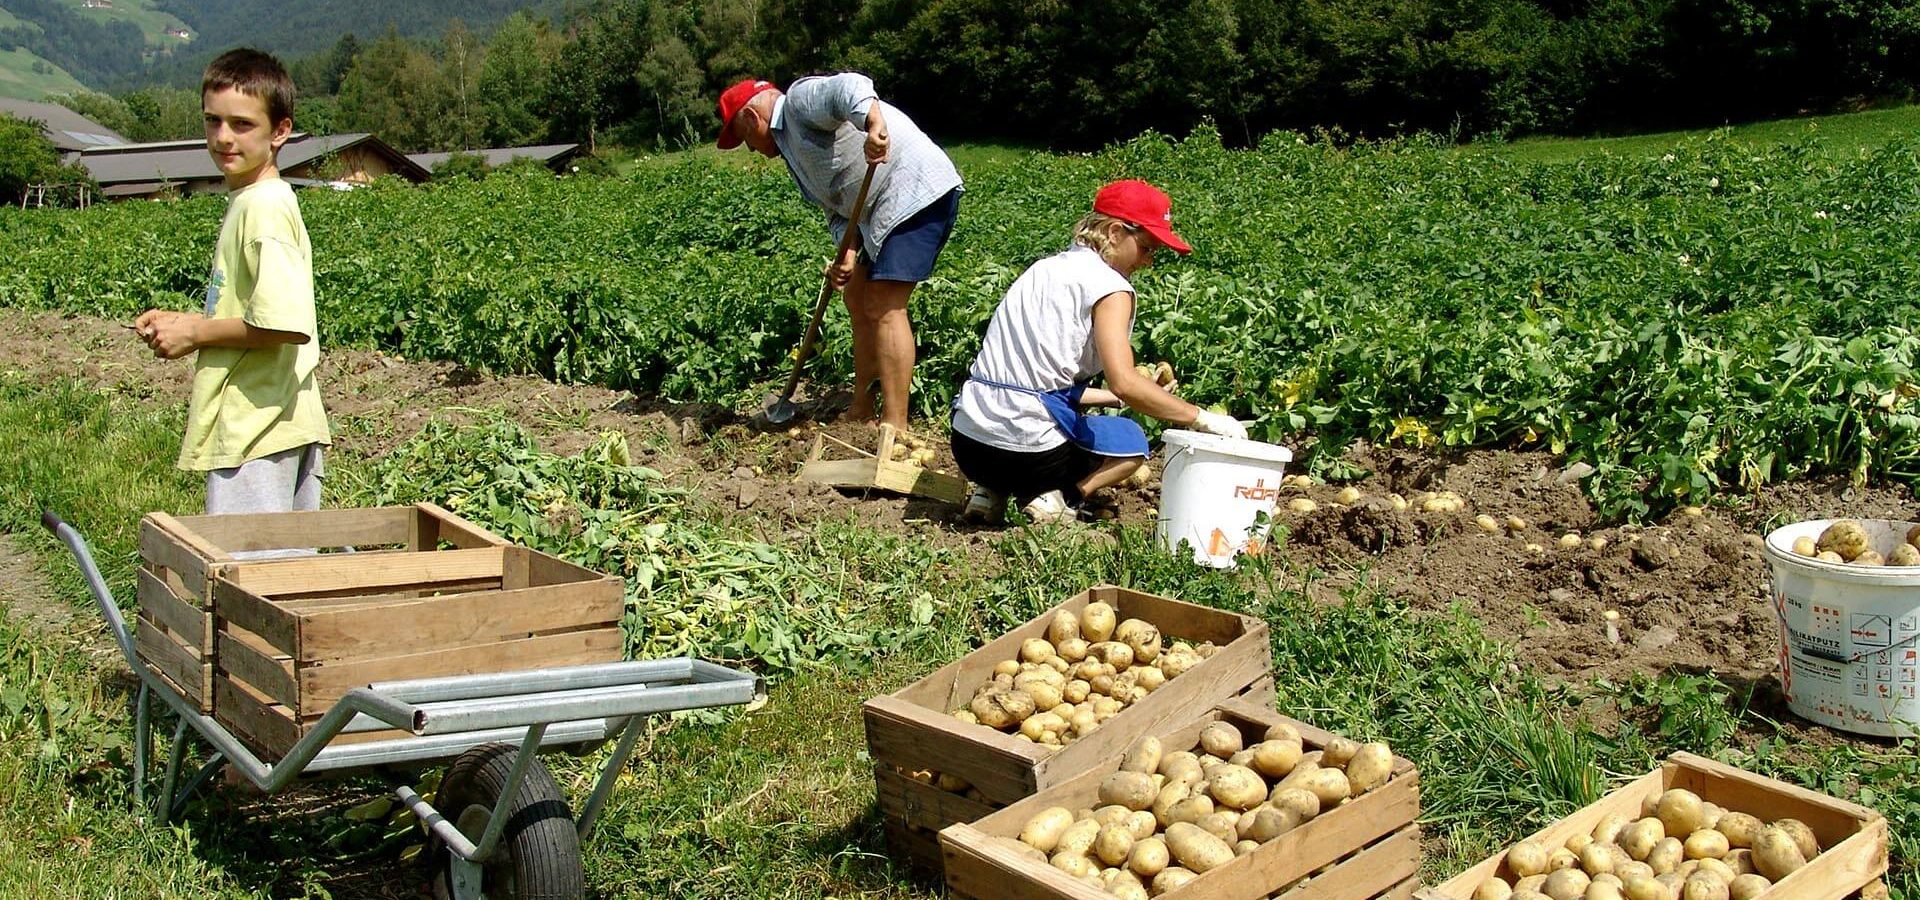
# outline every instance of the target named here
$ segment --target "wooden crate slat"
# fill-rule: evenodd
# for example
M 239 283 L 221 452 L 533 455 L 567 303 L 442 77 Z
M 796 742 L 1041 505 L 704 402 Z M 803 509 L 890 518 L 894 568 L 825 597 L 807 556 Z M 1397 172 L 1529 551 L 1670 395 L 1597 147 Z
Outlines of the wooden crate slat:
M 482 644 L 464 644 L 411 654 L 373 658 L 299 668 L 296 675 L 299 686 L 296 714 L 305 718 L 311 710 L 325 711 L 352 689 L 378 682 L 416 678 L 422 672 L 432 672 L 435 677 L 559 667 L 618 659 L 624 648 L 624 633 L 618 626 Z
M 198 601 L 191 603 L 177 596 L 161 577 L 144 568 L 137 571 L 136 593 L 140 615 L 162 626 L 183 643 L 200 651 L 203 656 L 211 649 L 212 616 L 209 610 L 200 606 Z
M 399 545 L 407 543 L 415 510 L 411 507 L 384 507 L 380 508 L 342 508 L 287 512 L 210 515 L 181 518 L 179 523 L 208 543 L 229 553 L 306 547 L 323 548 Z
M 1344 858 L 1330 871 L 1313 877 L 1304 884 L 1273 895 L 1274 900 L 1348 900 L 1352 898 L 1385 896 L 1401 886 L 1416 883 L 1420 864 L 1419 828 L 1408 825 L 1356 853 Z
M 950 826 L 939 833 L 947 885 L 954 895 L 981 900 L 1100 900 L 1111 896 L 1049 865 L 1037 863 L 972 826 L 963 823 Z
M 226 578 L 220 578 L 214 584 L 214 610 L 217 618 L 252 633 L 280 653 L 291 655 L 291 649 L 297 644 L 298 620 L 295 615 Z
M 205 663 L 193 649 L 178 642 L 144 618 L 135 618 L 135 644 L 138 657 L 169 680 L 185 699 L 206 708 L 206 701 L 210 698 L 211 667 Z
M 272 702 L 290 706 L 297 703 L 299 692 L 291 658 L 280 654 L 264 641 L 229 625 L 229 629 L 219 634 L 219 671 L 224 675 L 246 683 L 251 689 Z
M 1035 789 L 1031 774 L 1046 750 L 1039 745 L 1014 739 L 984 726 L 966 723 L 885 694 L 862 705 L 871 758 L 911 770 L 926 769 L 947 772 L 967 780 L 989 797 L 1023 796 Z
M 209 562 L 228 559 L 227 555 L 191 534 L 181 532 L 176 520 L 164 513 L 151 513 L 141 519 L 139 531 L 142 558 L 150 566 L 163 568 L 178 575 L 191 591 L 205 585 L 208 575 Z
M 500 546 L 474 549 L 411 553 L 382 556 L 378 565 L 369 565 L 354 554 L 333 554 L 230 567 L 223 576 L 238 586 L 261 596 L 296 594 L 311 591 L 334 593 L 351 590 L 391 590 L 440 582 L 500 578 L 504 551 Z
M 607 579 L 586 584 L 554 585 L 510 591 L 476 592 L 425 598 L 386 606 L 319 610 L 300 617 L 300 641 L 293 655 L 298 664 L 364 656 L 395 656 L 535 634 L 561 627 L 618 622 L 624 609 L 620 582 Z M 444 551 L 433 556 L 474 551 Z
M 1638 819 L 1641 803 L 1649 793 L 1677 787 L 1695 791 L 1706 801 L 1769 821 L 1792 816 L 1806 822 L 1819 839 L 1824 850 L 1804 867 L 1760 895 L 1760 900 L 1841 900 L 1886 873 L 1888 830 L 1884 817 L 1867 808 L 1683 752 L 1674 754 L 1659 768 L 1526 838 L 1550 849 L 1561 846 L 1576 834 L 1589 832 L 1605 815 L 1617 813 Z M 1502 851 L 1455 876 L 1430 891 L 1439 900 L 1470 900 L 1476 887 L 1494 874 L 1513 880 Z
M 939 829 L 955 822 L 973 821 L 990 814 L 996 809 L 992 805 L 921 782 L 899 773 L 886 764 L 875 764 L 876 804 L 888 819 L 926 830 L 930 839 Z

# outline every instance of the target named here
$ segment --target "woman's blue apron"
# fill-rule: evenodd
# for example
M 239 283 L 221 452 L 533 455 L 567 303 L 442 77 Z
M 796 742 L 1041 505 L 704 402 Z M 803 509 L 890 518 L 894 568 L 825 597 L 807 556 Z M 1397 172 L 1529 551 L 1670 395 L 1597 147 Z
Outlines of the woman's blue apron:
M 1149 457 L 1149 443 L 1140 425 L 1131 419 L 1119 416 L 1089 416 L 1079 410 L 1079 401 L 1087 385 L 1077 384 L 1065 389 L 1046 391 L 998 382 L 971 375 L 970 380 L 990 387 L 1030 394 L 1039 398 L 1056 424 L 1073 444 L 1096 455 L 1111 457 Z

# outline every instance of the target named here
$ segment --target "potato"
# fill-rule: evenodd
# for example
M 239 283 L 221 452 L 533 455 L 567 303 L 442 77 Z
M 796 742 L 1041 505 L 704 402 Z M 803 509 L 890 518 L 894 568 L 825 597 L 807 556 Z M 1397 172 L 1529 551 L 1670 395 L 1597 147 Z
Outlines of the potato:
M 1579 852 L 1580 868 L 1590 876 L 1612 873 L 1617 863 L 1624 860 L 1624 852 L 1614 845 L 1589 839 L 1589 843 Z
M 1590 833 L 1593 840 L 1603 843 L 1620 843 L 1620 833 L 1634 821 L 1622 813 L 1609 813 L 1601 819 Z
M 1323 810 L 1329 809 L 1347 799 L 1352 793 L 1350 781 L 1340 769 L 1322 768 L 1312 772 L 1299 784 L 1317 797 Z
M 1123 878 L 1116 878 L 1112 884 L 1106 886 L 1105 890 L 1120 900 L 1149 900 L 1151 895 L 1146 887 L 1137 879 L 1129 875 Z
M 1752 850 L 1753 861 L 1758 873 L 1772 881 L 1777 881 L 1805 866 L 1807 860 L 1791 833 L 1776 824 L 1764 827 L 1755 835 Z
M 1318 796 L 1307 790 L 1297 787 L 1275 789 L 1268 802 L 1273 808 L 1293 812 L 1304 822 L 1313 818 L 1319 814 L 1321 806 Z
M 1738 875 L 1729 886 L 1729 892 L 1731 900 L 1752 900 L 1760 896 L 1772 887 L 1772 882 L 1760 875 L 1750 873 Z
M 1503 879 L 1496 876 L 1487 879 L 1477 886 L 1471 900 L 1507 900 L 1513 893 L 1511 886 Z
M 1128 870 L 1143 878 L 1152 878 L 1166 868 L 1170 860 L 1169 850 L 1164 840 L 1158 837 L 1149 836 L 1135 841 L 1129 854 L 1126 864 Z
M 1908 544 L 1920 549 L 1920 524 L 1910 528 L 1904 537 L 1904 541 Z
M 1089 682 L 1075 678 L 1069 681 L 1062 689 L 1062 700 L 1067 703 L 1080 704 L 1086 701 L 1091 694 Z
M 1583 895 L 1583 900 L 1622 900 L 1624 895 L 1620 886 L 1610 881 L 1595 880 L 1588 887 Z
M 1231 848 L 1220 838 L 1191 823 L 1181 822 L 1168 826 L 1165 837 L 1173 858 L 1183 867 L 1197 874 L 1202 874 L 1225 863 L 1233 858 Z
M 1073 638 L 1062 642 L 1057 645 L 1057 657 L 1071 664 L 1085 661 L 1089 645 L 1084 639 Z
M 1357 796 L 1384 784 L 1391 775 L 1393 764 L 1392 752 L 1388 745 L 1382 742 L 1370 742 L 1359 746 L 1345 766 L 1345 773 L 1349 781 L 1352 794 Z
M 1871 549 L 1870 540 L 1864 527 L 1858 521 L 1842 519 L 1835 522 L 1824 530 L 1816 543 L 1818 550 L 1837 552 L 1844 560 L 1853 561 L 1861 554 Z
M 1687 836 L 1683 844 L 1684 855 L 1688 859 L 1711 859 L 1718 860 L 1725 856 L 1730 849 L 1727 836 L 1716 830 L 1701 829 Z
M 1166 820 L 1169 825 L 1175 822 L 1197 823 L 1202 819 L 1213 814 L 1218 808 L 1211 797 L 1203 794 L 1193 794 L 1175 803 L 1167 811 Z
M 1656 845 L 1666 836 L 1664 825 L 1656 818 L 1649 817 L 1634 822 L 1621 829 L 1616 842 L 1635 860 L 1645 860 Z
M 1258 805 L 1267 798 L 1267 786 L 1253 770 L 1239 765 L 1227 764 L 1217 768 L 1208 778 L 1210 795 L 1218 802 L 1236 810 L 1248 810 Z
M 1137 740 L 1124 756 L 1120 768 L 1124 771 L 1152 774 L 1159 770 L 1163 753 L 1162 744 L 1156 736 L 1148 735 Z
M 1120 624 L 1115 631 L 1114 639 L 1124 643 L 1132 649 L 1134 659 L 1139 662 L 1150 663 L 1156 659 L 1162 649 L 1162 635 L 1157 627 L 1140 619 L 1128 619 Z
M 1108 866 L 1118 866 L 1127 861 L 1136 838 L 1125 824 L 1108 824 L 1099 831 L 1093 846 L 1093 855 Z
M 1150 889 L 1153 896 L 1159 896 L 1177 889 L 1194 880 L 1197 876 L 1195 872 L 1180 866 L 1172 866 L 1164 869 L 1154 877 Z
M 1622 892 L 1626 900 L 1674 900 L 1668 888 L 1651 877 L 1645 876 L 1633 876 L 1624 879 Z
M 1170 780 L 1160 790 L 1151 806 L 1151 810 L 1157 822 L 1163 827 L 1170 825 L 1173 820 L 1171 816 L 1175 806 L 1192 795 L 1192 787 L 1188 782 Z
M 1280 722 L 1269 727 L 1262 739 L 1268 741 L 1286 741 L 1299 744 L 1303 741 L 1301 734 L 1293 724 L 1286 722 Z
M 1098 874 L 1098 866 L 1083 853 L 1060 852 L 1053 855 L 1050 862 L 1053 867 L 1076 877 L 1081 877 Z
M 1224 809 L 1204 817 L 1193 823 L 1229 845 L 1238 840 L 1237 825 L 1239 813 Z
M 1133 650 L 1127 645 L 1116 641 L 1102 641 L 1088 645 L 1089 658 L 1096 659 L 1118 671 L 1128 669 L 1134 662 Z
M 1158 771 L 1172 781 L 1180 780 L 1190 783 L 1200 780 L 1203 773 L 1197 756 L 1190 751 L 1175 751 L 1163 755 Z
M 1885 564 L 1889 566 L 1920 566 L 1920 549 L 1906 543 L 1900 543 L 1885 557 Z
M 1301 742 L 1269 739 L 1253 746 L 1252 768 L 1263 776 L 1270 778 L 1282 778 L 1290 773 L 1303 755 L 1304 749 Z
M 1802 536 L 1794 540 L 1791 551 L 1797 555 L 1812 557 L 1818 552 L 1817 543 L 1812 536 Z
M 1793 838 L 1796 845 L 1806 859 L 1811 860 L 1818 855 L 1821 849 L 1815 836 L 1810 827 L 1800 820 L 1793 818 L 1781 818 L 1771 824 L 1788 832 Z
M 1089 854 L 1103 826 L 1097 821 L 1089 817 L 1075 821 L 1062 833 L 1054 851 L 1056 856 L 1062 853 L 1084 855 Z
M 1704 872 L 1718 879 L 1723 883 L 1730 883 L 1736 877 L 1736 873 L 1720 859 L 1703 858 L 1695 860 L 1690 860 L 1682 866 L 1695 866 L 1695 872 Z M 1693 877 L 1691 873 L 1684 877 Z
M 1126 807 L 1115 804 L 1102 806 L 1092 811 L 1090 818 L 1100 823 L 1103 827 L 1113 825 L 1124 821 L 1133 812 Z
M 1514 885 L 1515 896 L 1531 893 L 1541 897 L 1546 896 L 1541 892 L 1549 873 L 1541 873 L 1524 877 L 1517 880 Z
M 1698 795 L 1683 789 L 1673 789 L 1667 791 L 1661 796 L 1656 813 L 1669 836 L 1686 836 L 1700 829 L 1704 814 L 1703 804 Z
M 1052 710 L 1065 701 L 1062 691 L 1067 681 L 1060 674 L 1050 669 L 1040 669 L 1017 676 L 1014 683 L 1014 690 L 1023 692 L 1031 697 L 1036 709 L 1043 710 Z
M 1022 662 L 1037 664 L 1042 662 L 1051 657 L 1056 655 L 1056 648 L 1044 638 L 1028 638 L 1021 643 L 1020 658 Z
M 1580 900 L 1591 882 L 1589 876 L 1577 868 L 1566 868 L 1551 873 L 1544 884 L 1543 893 L 1554 900 Z
M 1757 818 L 1749 814 L 1737 812 L 1729 812 L 1723 815 L 1715 827 L 1727 838 L 1730 848 L 1747 848 L 1752 846 L 1752 840 L 1755 834 L 1764 824 Z
M 1703 815 L 1702 822 L 1700 827 L 1704 829 L 1716 829 L 1718 823 L 1727 811 L 1723 808 L 1711 802 L 1703 802 Z
M 1231 846 L 1236 857 L 1248 855 L 1258 849 L 1260 845 L 1256 842 L 1251 840 L 1239 840 Z
M 1710 874 L 1697 873 L 1683 881 L 1681 892 L 1681 900 L 1729 900 L 1729 886 L 1726 882 Z
M 1843 563 L 1847 561 L 1838 553 L 1830 550 L 1820 552 L 1816 555 L 1815 559 L 1819 561 L 1833 563 Z
M 995 688 L 975 696 L 969 707 L 980 723 L 998 729 L 1005 730 L 1017 725 L 1035 712 L 1033 697 L 1021 691 Z
M 1132 810 L 1142 810 L 1152 806 L 1157 796 L 1150 775 L 1133 771 L 1117 771 L 1104 777 L 1098 786 L 1098 795 L 1102 804 L 1117 804 Z
M 1578 855 L 1564 848 L 1555 849 L 1549 852 L 1547 866 L 1549 873 L 1570 868 L 1578 869 L 1579 865 Z
M 1861 552 L 1850 561 L 1851 565 L 1878 567 L 1886 565 L 1886 559 L 1879 552 L 1870 549 Z
M 1113 607 L 1103 602 L 1096 601 L 1088 604 L 1080 613 L 1080 636 L 1091 644 L 1106 641 L 1110 638 L 1116 626 L 1116 614 Z
M 1246 748 L 1230 756 L 1226 761 L 1228 764 L 1245 767 L 1251 769 L 1251 763 L 1254 753 L 1253 748 Z
M 1162 669 L 1152 666 L 1136 667 L 1133 671 L 1136 675 L 1136 686 L 1140 689 L 1150 693 L 1164 684 L 1168 676 Z
M 1259 808 L 1253 812 L 1253 822 L 1244 836 L 1249 839 L 1264 843 L 1299 826 L 1304 820 L 1297 812 L 1287 809 L 1281 809 L 1269 806 Z
M 1176 651 L 1168 651 L 1161 654 L 1154 664 L 1163 672 L 1166 678 L 1170 679 L 1175 678 L 1196 666 L 1203 660 L 1193 651 L 1180 652 Z
M 969 709 L 959 709 L 952 712 L 952 716 L 958 720 L 970 724 L 979 724 L 978 717 Z
M 1322 760 L 1323 764 L 1339 767 L 1345 767 L 1359 749 L 1359 743 L 1344 737 L 1335 737 L 1326 743 L 1322 750 L 1323 755 Z
M 1657 842 L 1644 861 L 1652 868 L 1657 875 L 1672 872 L 1679 867 L 1684 858 L 1684 844 L 1679 838 L 1667 837 Z
M 1639 815 L 1643 819 L 1657 817 L 1658 803 L 1664 792 L 1656 789 L 1643 798 Z
M 1572 852 L 1577 856 L 1588 846 L 1594 843 L 1593 839 L 1590 834 L 1578 833 L 1568 839 L 1564 845 L 1566 849 Z
M 1548 851 L 1543 847 L 1531 841 L 1523 841 L 1511 847 L 1506 856 L 1507 867 L 1518 877 L 1523 878 L 1547 872 Z
M 1074 823 L 1073 812 L 1063 807 L 1050 807 L 1033 816 L 1020 832 L 1019 841 L 1044 853 L 1053 852 L 1065 830 Z
M 1240 731 L 1230 724 L 1223 722 L 1213 722 L 1204 727 L 1199 734 L 1199 744 L 1206 753 L 1220 759 L 1224 759 L 1240 751 L 1244 745 Z
M 1618 862 L 1613 873 L 1621 879 L 1623 883 L 1633 877 L 1653 878 L 1655 875 L 1650 866 L 1643 862 L 1630 859 Z
M 1151 837 L 1159 831 L 1159 822 L 1150 810 L 1132 812 L 1125 823 L 1136 839 L 1141 840 Z
M 1048 624 L 1047 639 L 1056 646 L 1070 640 L 1080 639 L 1081 635 L 1080 618 L 1073 612 L 1066 610 L 1058 610 Z

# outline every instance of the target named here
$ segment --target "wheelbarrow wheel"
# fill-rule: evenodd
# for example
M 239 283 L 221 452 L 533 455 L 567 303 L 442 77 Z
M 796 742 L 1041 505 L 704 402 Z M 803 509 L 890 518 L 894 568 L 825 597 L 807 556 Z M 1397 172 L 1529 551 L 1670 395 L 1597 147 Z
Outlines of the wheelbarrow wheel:
M 479 896 L 495 900 L 575 900 L 584 896 L 584 876 L 576 828 L 563 794 L 544 765 L 537 758 L 527 769 L 515 797 L 504 807 L 508 820 L 492 857 L 477 867 L 481 884 L 473 885 L 474 866 L 465 865 L 444 845 L 437 848 L 442 864 L 436 886 L 438 896 L 463 900 Z M 452 763 L 442 781 L 435 806 L 470 839 L 478 843 L 507 784 L 518 746 L 495 742 L 468 750 Z

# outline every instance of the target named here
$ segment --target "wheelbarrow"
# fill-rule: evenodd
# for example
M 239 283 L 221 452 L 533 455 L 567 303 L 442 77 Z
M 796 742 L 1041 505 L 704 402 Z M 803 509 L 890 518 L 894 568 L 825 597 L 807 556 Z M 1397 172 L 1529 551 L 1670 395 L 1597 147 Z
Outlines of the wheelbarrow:
M 81 534 L 49 511 L 41 522 L 69 548 L 129 668 L 140 681 L 135 701 L 133 791 L 135 806 L 145 812 L 155 702 L 176 717 L 154 816 L 163 824 L 183 811 L 194 791 L 228 765 L 259 789 L 272 795 L 304 777 L 327 773 L 420 771 L 451 760 L 432 803 L 406 782 L 393 787 L 394 796 L 428 829 L 445 866 L 436 879 L 436 894 L 454 899 L 583 897 L 582 850 L 650 714 L 751 703 L 765 698 L 764 682 L 753 674 L 685 657 L 383 682 L 351 690 L 277 762 L 262 761 L 222 724 L 205 714 L 139 660 L 130 631 Z M 615 744 L 578 816 L 570 815 L 563 793 L 536 754 L 547 747 L 591 748 L 609 740 Z M 211 756 L 182 784 L 179 776 L 189 728 L 210 748 Z M 332 745 L 338 735 L 393 729 L 406 731 L 411 737 Z

